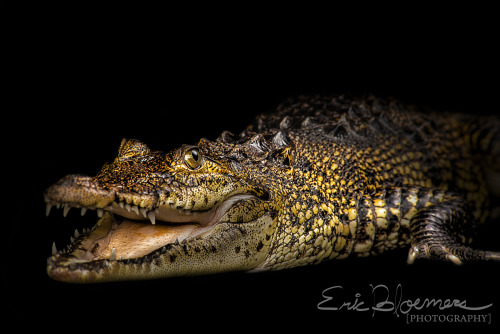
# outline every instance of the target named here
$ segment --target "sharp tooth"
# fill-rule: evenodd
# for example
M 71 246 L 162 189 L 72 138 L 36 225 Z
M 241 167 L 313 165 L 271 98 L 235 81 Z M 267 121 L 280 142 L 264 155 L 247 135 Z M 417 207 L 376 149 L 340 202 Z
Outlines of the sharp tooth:
M 116 248 L 113 248 L 111 254 L 109 258 L 109 260 L 116 260 Z
M 100 219 L 103 215 L 103 209 L 97 209 L 97 214 Z
M 147 211 L 143 208 L 141 208 L 140 211 L 144 217 L 145 218 L 147 218 Z
M 74 234 L 75 238 L 78 238 L 80 234 L 77 229 L 75 229 Z
M 82 207 L 81 210 L 81 216 L 84 216 L 87 210 L 87 208 L 86 207 Z
M 55 242 L 53 242 L 52 249 L 52 255 L 53 255 L 57 254 L 57 250 L 56 247 Z
M 57 202 L 59 203 L 56 203 L 56 207 L 58 210 L 61 206 L 61 203 Z
M 125 208 L 129 213 L 131 210 L 131 206 L 129 204 L 125 204 Z
M 139 211 L 138 207 L 136 206 L 132 206 L 131 209 L 133 211 L 138 215 L 140 214 Z
M 189 210 L 184 210 L 184 214 L 187 215 L 191 215 L 191 211 Z
M 47 203 L 46 206 L 46 216 L 49 216 L 50 210 L 51 212 L 52 205 L 53 204 Z
M 69 212 L 69 211 L 71 207 L 68 205 L 64 205 L 63 210 L 63 216 L 66 217 L 68 212 Z
M 118 203 L 121 208 L 123 209 L 124 207 L 124 202 L 120 202 Z
M 70 243 L 73 243 L 75 240 L 71 235 L 70 238 Z
M 149 211 L 147 214 L 152 224 L 155 225 L 155 215 L 154 211 Z

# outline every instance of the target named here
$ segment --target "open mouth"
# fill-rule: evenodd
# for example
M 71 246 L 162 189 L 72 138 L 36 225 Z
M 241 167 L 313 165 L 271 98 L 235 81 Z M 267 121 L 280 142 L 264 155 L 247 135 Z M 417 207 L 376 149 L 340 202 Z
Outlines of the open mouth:
M 96 210 L 100 218 L 97 224 L 89 231 L 82 233 L 76 232 L 71 244 L 66 251 L 58 252 L 53 246 L 53 253 L 48 261 L 50 267 L 64 267 L 74 270 L 82 267 L 87 268 L 89 264 L 107 261 L 142 261 L 152 255 L 164 253 L 168 247 L 194 238 L 201 237 L 210 231 L 214 226 L 223 221 L 227 211 L 239 203 L 251 200 L 260 200 L 256 196 L 248 194 L 235 194 L 227 198 L 221 203 L 212 209 L 204 211 L 193 211 L 167 204 L 159 206 L 153 210 L 148 210 L 121 202 L 113 202 L 105 208 L 99 209 L 91 206 L 87 207 L 80 204 L 68 202 L 63 203 L 52 200 L 47 200 L 47 216 L 53 206 L 61 208 L 65 217 L 71 208 L 80 208 L 83 216 L 89 209 Z

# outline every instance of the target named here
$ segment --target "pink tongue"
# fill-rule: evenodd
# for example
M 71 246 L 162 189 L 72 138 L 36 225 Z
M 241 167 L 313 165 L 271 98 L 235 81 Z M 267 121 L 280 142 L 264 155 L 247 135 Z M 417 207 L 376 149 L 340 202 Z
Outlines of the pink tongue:
M 111 234 L 108 244 L 95 259 L 109 259 L 112 253 L 113 248 L 115 248 L 116 256 L 116 260 L 142 257 L 167 244 L 175 242 L 176 239 L 182 240 L 189 236 L 197 227 L 195 224 L 181 224 L 174 226 L 168 226 L 159 224 L 153 225 L 134 222 L 125 219 L 123 222 L 110 232 Z

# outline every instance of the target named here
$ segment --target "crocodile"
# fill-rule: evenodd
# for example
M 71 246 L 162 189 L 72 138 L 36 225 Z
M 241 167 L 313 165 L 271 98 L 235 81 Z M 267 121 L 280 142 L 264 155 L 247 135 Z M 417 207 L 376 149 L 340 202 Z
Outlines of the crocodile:
M 477 227 L 489 219 L 500 168 L 500 121 L 492 116 L 478 116 L 436 111 L 403 103 L 396 99 L 371 96 L 315 95 L 287 99 L 272 112 L 261 114 L 237 136 L 225 130 L 216 140 L 200 139 L 196 145 L 185 145 L 167 152 L 152 149 L 137 139 L 123 139 L 114 162 L 105 164 L 96 176 L 68 175 L 46 189 L 44 196 L 48 214 L 54 206 L 63 210 L 64 217 L 71 208 L 79 208 L 83 216 L 88 210 L 97 210 L 98 222 L 93 228 L 75 233 L 66 249 L 58 251 L 54 245 L 47 263 L 47 273 L 54 280 L 79 283 L 162 278 L 176 276 L 211 274 L 232 271 L 254 272 L 289 268 L 320 263 L 325 260 L 378 255 L 395 249 L 408 248 L 408 264 L 420 259 L 460 264 L 472 261 L 500 261 L 500 253 L 470 247 Z

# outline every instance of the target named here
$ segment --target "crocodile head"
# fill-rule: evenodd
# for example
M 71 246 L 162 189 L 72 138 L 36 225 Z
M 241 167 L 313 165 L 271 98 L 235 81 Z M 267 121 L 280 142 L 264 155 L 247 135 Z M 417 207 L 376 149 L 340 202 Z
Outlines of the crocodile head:
M 262 136 L 258 135 L 242 143 L 226 140 L 211 141 L 203 139 L 195 146 L 183 146 L 175 151 L 165 152 L 153 150 L 137 140 L 123 140 L 117 156 L 112 163 L 105 164 L 100 172 L 94 177 L 79 175 L 68 175 L 44 191 L 48 215 L 52 207 L 62 208 L 65 217 L 70 208 L 80 208 L 83 214 L 88 210 L 96 210 L 99 218 L 96 225 L 91 229 L 82 233 L 75 232 L 75 236 L 66 251 L 58 252 L 53 246 L 53 255 L 48 259 L 47 272 L 52 279 L 70 282 L 91 282 L 146 279 L 184 275 L 203 274 L 228 271 L 257 269 L 262 266 L 269 251 L 276 223 L 276 213 L 279 209 L 280 195 L 269 187 L 270 179 L 260 179 L 248 168 L 260 160 L 260 168 L 266 168 L 266 158 L 279 156 L 284 150 L 282 137 L 278 132 L 274 145 L 266 145 Z M 272 175 L 279 175 L 281 171 L 274 171 Z

